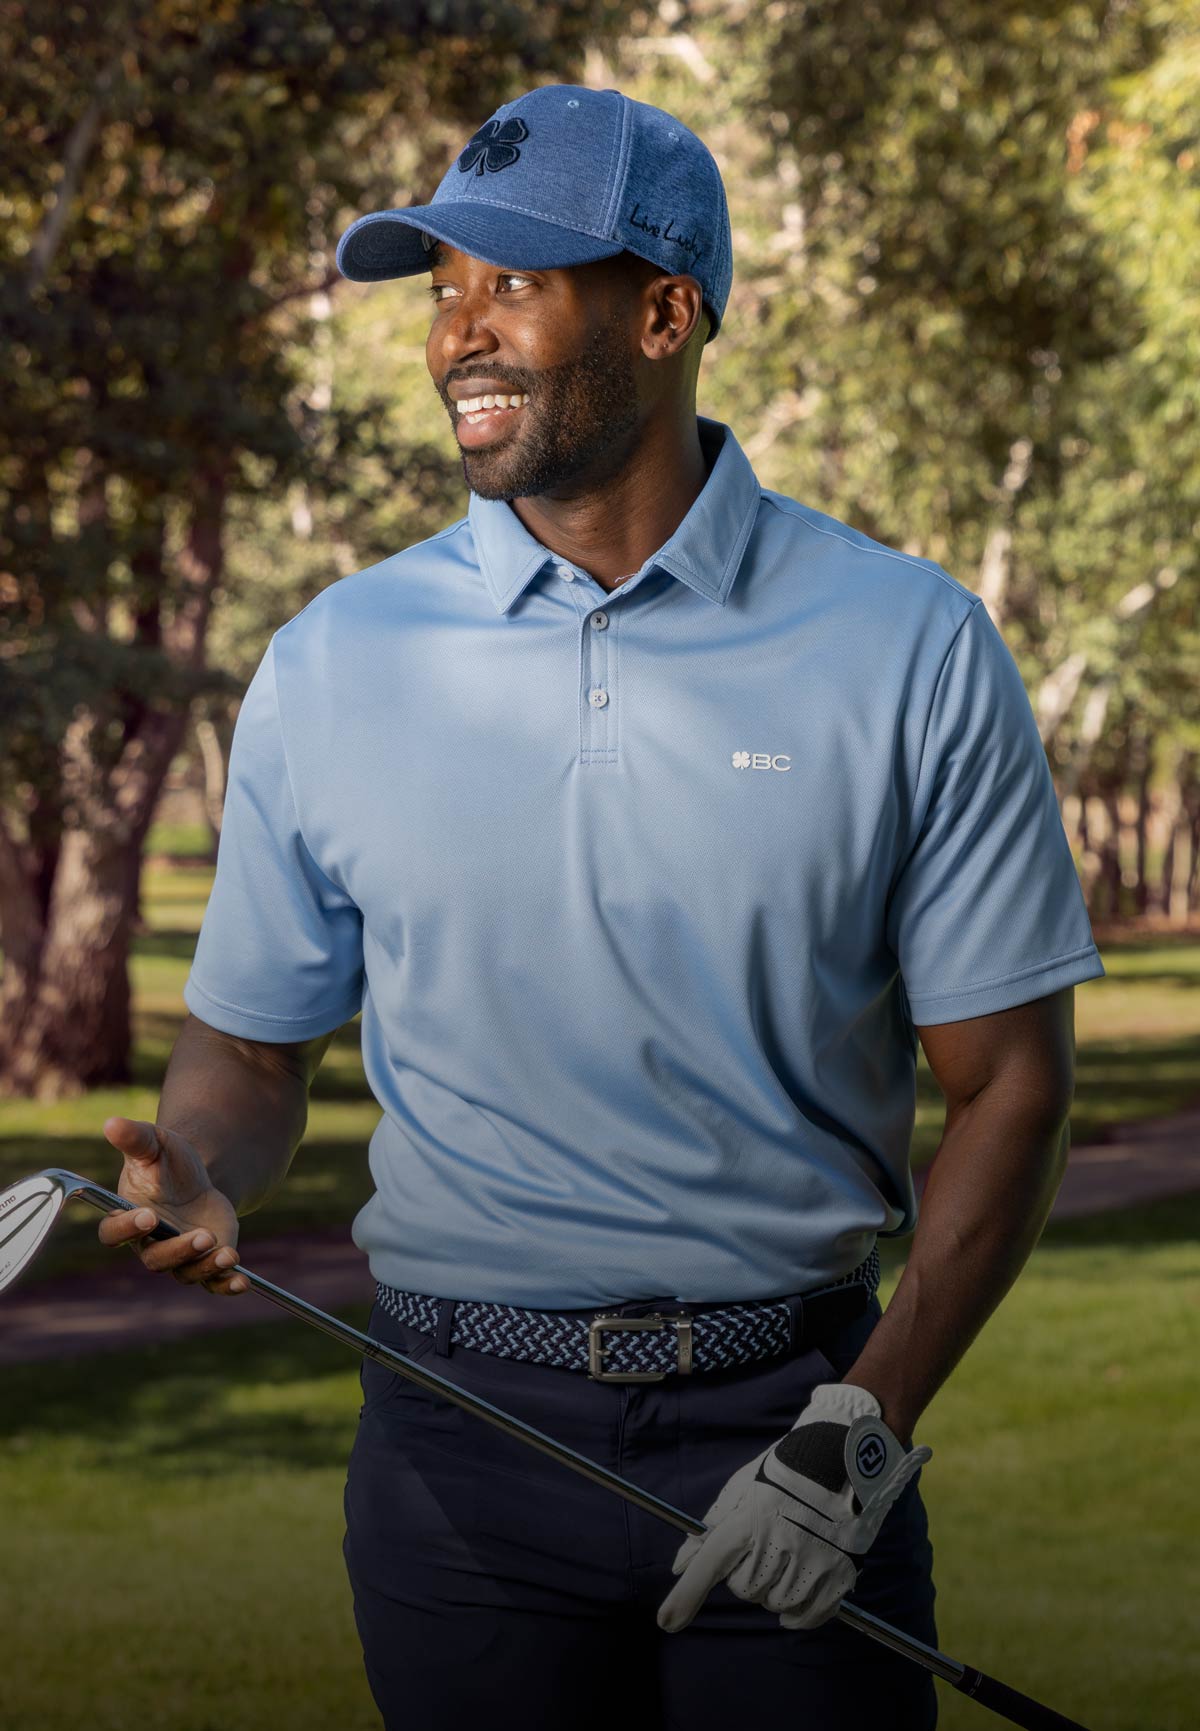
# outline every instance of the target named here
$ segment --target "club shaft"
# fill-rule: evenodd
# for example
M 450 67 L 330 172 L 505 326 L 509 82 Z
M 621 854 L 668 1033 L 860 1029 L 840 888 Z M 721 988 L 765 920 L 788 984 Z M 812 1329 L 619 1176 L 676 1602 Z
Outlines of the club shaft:
M 699 1536 L 709 1531 L 705 1523 L 512 1415 L 341 1321 L 239 1265 L 243 1277 L 264 1297 L 362 1354 L 471 1412 L 687 1534 Z M 899 1651 L 916 1658 L 950 1682 L 958 1682 L 966 1668 L 890 1625 L 843 1601 L 836 1615 Z
M 224 1272 L 240 1274 L 262 1297 L 360 1354 L 472 1413 L 686 1534 L 700 1536 L 709 1530 L 705 1523 L 504 1411 L 238 1263 Z M 1083 1727 L 952 1658 L 844 1599 L 833 1616 L 928 1670 L 1002 1716 L 1033 1731 L 1087 1731 Z M 72 1180 L 70 1193 L 102 1210 L 133 1210 L 140 1206 L 91 1181 L 66 1173 L 59 1175 Z M 154 1209 L 165 1221 L 164 1237 L 178 1234 L 155 1204 Z
M 708 1528 L 701 1522 L 530 1425 L 315 1306 L 237 1262 L 222 1273 L 239 1274 L 264 1298 L 359 1353 L 472 1413 L 657 1516 L 691 1534 L 702 1535 Z M 103 1211 L 115 1208 L 130 1210 L 138 1206 L 90 1181 L 73 1193 Z M 165 1212 L 156 1206 L 154 1211 L 166 1220 Z

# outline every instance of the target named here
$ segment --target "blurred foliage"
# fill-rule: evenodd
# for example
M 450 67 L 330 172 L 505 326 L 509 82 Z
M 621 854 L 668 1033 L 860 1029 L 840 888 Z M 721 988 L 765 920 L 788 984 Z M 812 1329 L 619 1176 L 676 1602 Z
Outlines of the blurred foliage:
M 889 524 L 903 511 L 904 535 L 977 562 L 1012 444 L 1022 438 L 1034 446 L 1028 491 L 1057 488 L 1064 462 L 1062 440 L 1076 430 L 1076 399 L 1091 366 L 1117 353 L 1138 322 L 1136 306 L 1102 259 L 1099 237 L 1071 199 L 1066 143 L 1077 111 L 1102 100 L 1107 79 L 1148 55 L 1146 34 L 1129 11 L 1109 39 L 1098 28 L 1103 1 L 1071 7 L 1054 0 L 1012 8 L 963 3 L 846 4 L 792 5 L 778 33 L 762 95 L 764 118 L 783 117 L 775 132 L 790 146 L 803 222 L 808 293 L 784 314 L 790 341 L 818 320 L 825 340 L 806 345 L 799 383 L 819 396 L 810 427 L 824 453 L 822 480 L 847 507 Z
M 146 706 L 187 707 L 198 693 L 238 689 L 197 655 L 170 653 L 170 625 L 197 585 L 187 546 L 197 527 L 254 535 L 262 546 L 277 506 L 298 485 L 328 523 L 371 517 L 364 502 L 387 493 L 404 528 L 441 504 L 447 458 L 416 443 L 380 439 L 386 399 L 313 405 L 312 366 L 337 236 L 361 209 L 401 202 L 404 187 L 440 177 L 450 140 L 530 81 L 575 66 L 587 41 L 617 25 L 626 10 L 615 0 L 493 0 L 486 8 L 459 0 L 325 0 L 122 0 L 102 8 L 27 0 L 0 10 L 0 51 L 7 66 L 0 122 L 0 334 L 9 362 L 0 412 L 0 764 L 0 792 L 12 808 L 36 794 L 58 803 L 59 743 L 80 706 L 94 710 L 100 769 L 112 772 Z M 316 581 L 303 558 L 289 561 L 297 593 L 330 577 L 327 556 Z
M 1200 746 L 1196 548 L 1200 439 L 1194 382 L 1200 350 L 1194 303 L 1200 263 L 1195 146 L 1200 82 L 1200 15 L 1194 6 L 1083 4 L 843 3 L 784 7 L 771 31 L 755 113 L 780 144 L 779 162 L 791 191 L 800 269 L 771 300 L 770 340 L 803 411 L 781 439 L 820 505 L 888 542 L 933 556 L 986 596 L 1032 688 L 1074 652 L 1087 654 L 1080 700 L 1099 679 L 1115 680 L 1107 733 L 1094 756 L 1124 776 L 1131 728 Z M 1054 747 L 1060 765 L 1080 748 L 1067 720 Z

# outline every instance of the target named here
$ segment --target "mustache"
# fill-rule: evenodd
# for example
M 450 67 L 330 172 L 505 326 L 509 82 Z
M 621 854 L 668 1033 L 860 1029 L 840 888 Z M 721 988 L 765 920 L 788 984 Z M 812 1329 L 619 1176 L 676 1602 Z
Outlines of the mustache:
M 492 374 L 476 370 L 456 376 L 449 376 L 437 385 L 437 389 L 444 402 L 451 402 L 450 390 L 464 379 L 469 378 L 484 381 L 505 393 L 512 393 L 532 395 L 528 384 L 524 381 L 519 373 Z

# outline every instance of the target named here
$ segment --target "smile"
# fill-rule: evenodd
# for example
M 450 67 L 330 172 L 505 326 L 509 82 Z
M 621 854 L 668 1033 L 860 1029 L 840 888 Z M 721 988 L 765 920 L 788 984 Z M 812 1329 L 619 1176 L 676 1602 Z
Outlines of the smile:
M 510 412 L 523 407 L 527 401 L 527 394 L 488 394 L 458 401 L 456 407 L 459 418 L 475 424 L 487 414 Z
M 457 412 L 454 425 L 459 444 L 467 450 L 479 450 L 486 446 L 507 444 L 511 435 L 515 433 L 514 422 L 523 411 L 527 399 L 525 395 L 490 395 L 462 400 L 455 405 Z

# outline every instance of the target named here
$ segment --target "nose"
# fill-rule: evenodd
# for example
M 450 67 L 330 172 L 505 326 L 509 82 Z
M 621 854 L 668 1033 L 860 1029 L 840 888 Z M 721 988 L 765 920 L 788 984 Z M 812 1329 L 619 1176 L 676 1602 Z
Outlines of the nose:
M 429 339 L 431 362 L 435 353 L 441 364 L 440 371 L 442 376 L 453 367 L 473 357 L 494 354 L 498 346 L 498 341 L 487 316 L 488 301 L 485 296 L 473 294 L 469 289 L 462 293 L 430 332 Z

